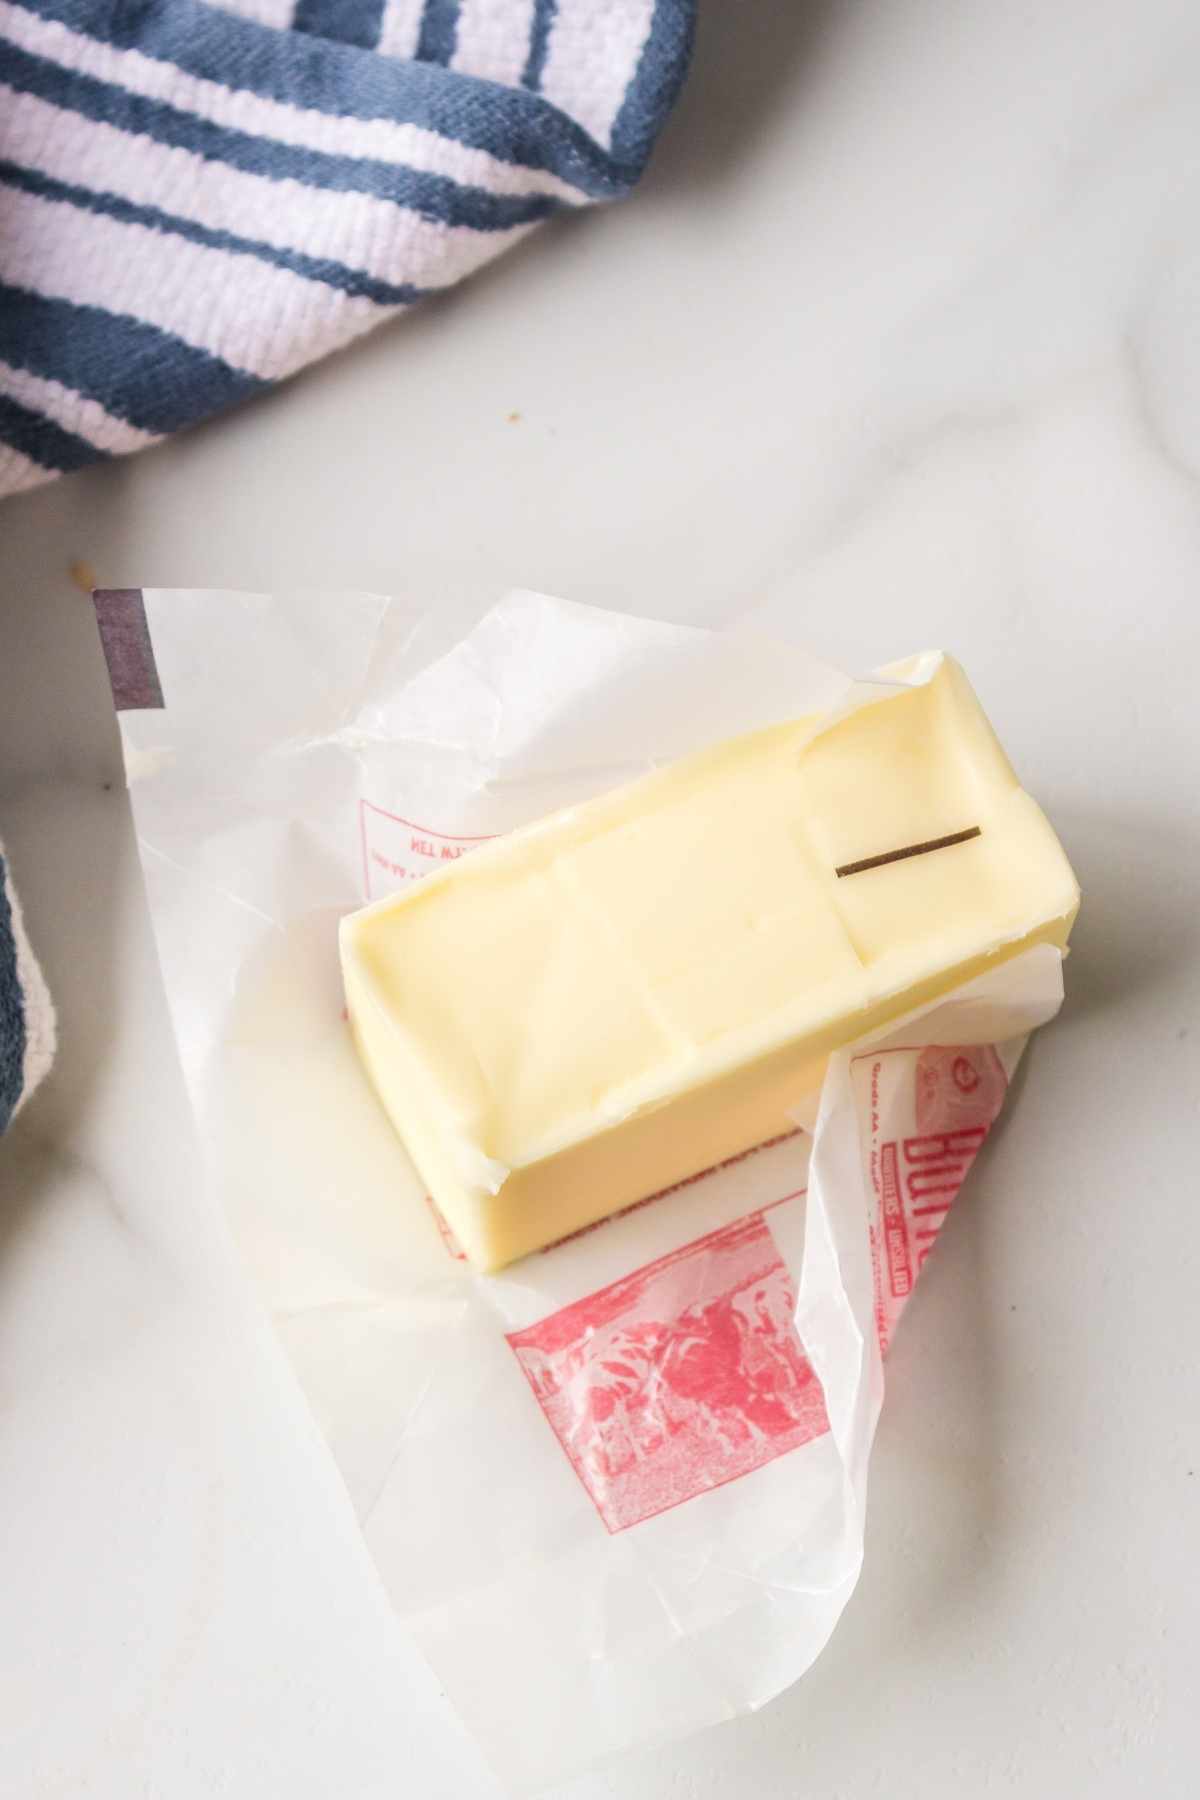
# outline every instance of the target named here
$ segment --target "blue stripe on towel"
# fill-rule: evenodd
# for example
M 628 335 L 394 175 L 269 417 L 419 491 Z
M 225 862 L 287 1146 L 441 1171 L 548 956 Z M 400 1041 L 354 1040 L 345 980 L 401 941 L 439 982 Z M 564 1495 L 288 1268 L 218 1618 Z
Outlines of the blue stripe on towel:
M 94 306 L 79 305 L 0 284 L 0 340 L 7 361 L 42 378 L 53 379 L 96 400 L 107 411 L 148 432 L 167 433 L 265 388 L 269 384 L 150 324 Z
M 43 468 L 61 472 L 72 471 L 98 459 L 104 454 L 88 441 L 64 429 L 44 415 L 30 410 L 6 395 L 0 394 L 0 439 Z
M 373 49 L 378 42 L 385 0 L 296 0 L 292 23 L 294 29 L 331 40 L 366 49 Z
M 642 53 L 614 123 L 611 139 L 612 153 L 633 181 L 644 165 L 663 122 L 678 95 L 687 72 L 694 39 L 695 14 L 690 0 L 658 0 Z
M 534 91 L 539 89 L 545 64 L 551 27 L 557 12 L 557 0 L 535 0 L 528 54 L 521 81 L 525 88 Z
M 425 0 L 416 52 L 419 60 L 448 67 L 456 46 L 459 11 L 459 0 Z

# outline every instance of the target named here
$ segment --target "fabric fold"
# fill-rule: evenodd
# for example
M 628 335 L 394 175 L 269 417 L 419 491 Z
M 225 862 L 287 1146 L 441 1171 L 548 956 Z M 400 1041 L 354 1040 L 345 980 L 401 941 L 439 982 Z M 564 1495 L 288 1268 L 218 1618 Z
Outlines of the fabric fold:
M 0 497 L 103 458 L 138 450 L 283 378 L 477 269 L 555 212 L 623 197 L 637 181 L 686 73 L 695 0 L 284 0 L 228 0 L 223 8 L 193 0 L 0 0 Z
M 56 1030 L 54 1011 L 44 978 L 29 943 L 16 893 L 12 886 L 6 857 L 0 846 L 0 1134 L 5 1131 L 14 1116 L 48 1071 L 54 1054 Z

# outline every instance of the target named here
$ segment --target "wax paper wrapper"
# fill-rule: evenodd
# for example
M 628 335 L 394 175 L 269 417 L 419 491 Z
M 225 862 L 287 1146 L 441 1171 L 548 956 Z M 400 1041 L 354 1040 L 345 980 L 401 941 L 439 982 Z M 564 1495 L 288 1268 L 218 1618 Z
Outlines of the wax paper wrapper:
M 336 945 L 337 918 L 507 830 L 722 737 L 815 710 L 835 716 L 894 690 L 880 679 L 851 680 L 789 644 L 657 623 L 517 592 L 477 619 L 375 594 L 121 591 L 98 595 L 151 911 L 174 1025 L 217 1193 L 339 1466 L 390 1599 L 506 1786 L 528 1790 L 647 1741 L 693 1730 L 764 1704 L 801 1675 L 827 1642 L 861 1568 L 869 1454 L 882 1394 L 885 1346 L 955 1194 L 1001 1105 L 1028 1031 L 1054 1014 L 1062 994 L 1059 953 L 1031 950 L 833 1060 L 818 1101 L 798 1105 L 795 1132 L 490 1278 L 472 1274 L 423 1190 L 358 1067 L 345 1023 Z

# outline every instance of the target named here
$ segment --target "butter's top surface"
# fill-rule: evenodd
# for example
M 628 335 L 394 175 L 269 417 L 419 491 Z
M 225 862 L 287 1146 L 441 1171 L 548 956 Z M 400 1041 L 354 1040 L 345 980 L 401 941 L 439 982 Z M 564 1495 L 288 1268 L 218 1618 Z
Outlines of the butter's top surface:
M 442 1126 L 506 1170 L 528 1164 L 790 1040 L 819 1032 L 981 954 L 1021 939 L 1038 923 L 1072 915 L 1079 896 L 1069 865 L 1042 813 L 1020 787 L 961 671 L 944 657 L 929 678 L 838 718 L 808 717 L 725 742 L 496 841 L 342 923 L 343 958 L 356 969 L 359 1003 L 382 1009 Z M 969 840 L 840 876 L 838 869 L 973 829 Z M 897 681 L 929 662 L 915 659 L 888 672 Z

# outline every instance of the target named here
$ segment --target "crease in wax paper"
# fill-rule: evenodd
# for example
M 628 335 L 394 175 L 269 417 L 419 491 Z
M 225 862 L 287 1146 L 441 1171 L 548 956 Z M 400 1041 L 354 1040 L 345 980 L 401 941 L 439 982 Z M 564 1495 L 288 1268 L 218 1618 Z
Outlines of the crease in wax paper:
M 882 1398 L 884 1351 L 952 1199 L 1002 1103 L 1026 1038 L 1061 1002 L 1061 957 L 1046 947 L 1027 952 L 832 1059 L 819 1099 L 797 1097 L 796 1131 L 487 1279 L 471 1273 L 366 1084 L 347 1037 L 337 956 L 338 917 L 470 852 L 473 845 L 733 733 L 812 713 L 815 730 L 896 690 L 895 672 L 856 682 L 790 644 L 663 624 L 517 592 L 485 613 L 433 611 L 413 597 L 301 592 L 247 595 L 146 589 L 142 598 L 164 705 L 120 714 L 128 777 L 165 987 L 214 1188 L 340 1469 L 384 1588 L 474 1736 L 511 1789 L 525 1789 L 763 1705 L 808 1669 L 833 1631 L 861 1568 L 870 1447 Z M 930 679 L 936 656 L 911 664 L 910 683 Z

